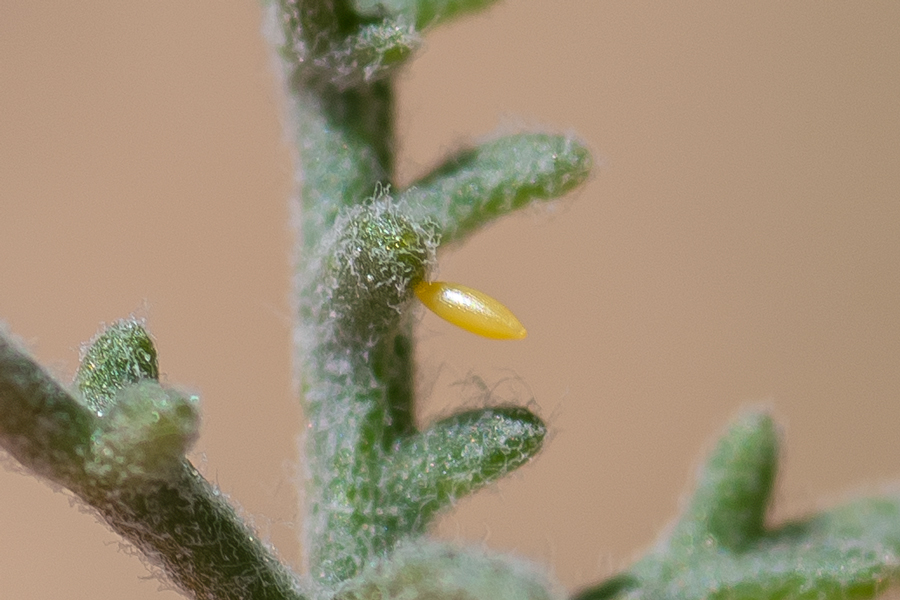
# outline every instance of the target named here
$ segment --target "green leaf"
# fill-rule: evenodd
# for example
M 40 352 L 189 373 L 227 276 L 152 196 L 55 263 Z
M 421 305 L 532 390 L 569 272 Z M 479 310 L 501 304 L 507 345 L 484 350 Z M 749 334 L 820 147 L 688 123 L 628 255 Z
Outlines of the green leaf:
M 199 416 L 196 397 L 185 397 L 173 391 L 163 389 L 156 381 L 145 380 L 121 389 L 108 412 L 99 421 L 99 426 L 92 438 L 92 460 L 87 466 L 87 472 L 107 486 L 132 485 L 158 485 L 160 481 L 172 481 L 178 477 L 186 453 L 199 435 Z
M 764 522 L 777 468 L 778 442 L 774 424 L 767 414 L 752 413 L 740 418 L 720 441 L 699 477 L 697 488 L 688 507 L 671 537 L 675 546 L 688 546 L 698 540 L 712 539 L 718 546 L 738 551 L 759 538 L 764 533 Z
M 852 598 L 872 598 L 900 574 L 900 502 L 896 499 L 864 499 L 805 520 L 787 524 L 768 533 L 742 552 L 728 552 L 714 547 L 696 547 L 689 554 L 686 548 L 642 562 L 632 572 L 640 582 L 640 587 L 633 589 L 624 597 L 681 599 L 726 597 L 730 599 L 803 598 L 839 599 Z
M 315 285 L 315 299 L 324 310 L 319 310 L 314 318 L 322 324 L 320 340 L 338 339 L 352 344 L 370 347 L 385 334 L 396 328 L 403 313 L 402 309 L 413 296 L 412 286 L 424 278 L 433 256 L 437 242 L 433 227 L 406 218 L 403 208 L 396 205 L 389 196 L 383 195 L 365 205 L 351 210 L 336 224 L 337 236 L 333 242 L 326 243 L 323 262 L 318 268 L 318 274 L 311 278 Z
M 354 4 L 359 14 L 366 16 L 372 16 L 384 14 L 407 17 L 415 23 L 417 29 L 421 30 L 442 23 L 469 13 L 480 11 L 495 3 L 498 0 L 355 0 Z
M 355 579 L 348 582 L 336 596 L 336 600 L 394 600 L 403 599 L 436 600 L 555 600 L 560 597 L 557 590 L 533 566 L 501 556 L 490 556 L 471 550 L 456 549 L 446 545 L 420 540 L 401 547 L 386 559 L 374 564 Z
M 771 494 L 777 456 L 777 438 L 771 418 L 762 414 L 750 414 L 739 419 L 720 441 L 700 475 L 697 490 L 671 535 L 628 571 L 576 595 L 576 600 L 604 600 L 611 598 L 678 600 L 725 598 L 731 600 L 872 598 L 900 575 L 900 498 L 862 499 L 812 517 L 769 529 L 764 528 L 765 513 Z
M 392 20 L 362 25 L 355 33 L 344 38 L 321 55 L 314 58 L 311 68 L 321 72 L 320 77 L 324 78 L 337 89 L 342 90 L 371 83 L 387 76 L 403 63 L 421 43 L 421 39 L 411 25 L 402 20 Z
M 540 134 L 520 134 L 499 139 L 460 153 L 405 191 L 400 198 L 421 211 L 424 217 L 438 222 L 444 243 L 459 239 L 495 219 L 527 204 L 533 200 L 559 197 L 585 180 L 590 171 L 591 159 L 588 150 L 573 138 Z
M 86 404 L 94 410 L 101 413 L 110 407 L 117 393 L 126 386 L 146 379 L 158 380 L 159 373 L 157 352 L 151 338 L 140 322 L 133 320 L 120 320 L 107 328 L 96 337 L 85 352 L 75 378 L 75 382 L 81 392 Z
M 457 499 L 496 480 L 524 464 L 540 451 L 547 428 L 538 417 L 522 407 L 499 407 L 464 412 L 437 422 L 426 430 L 403 440 L 392 454 L 381 486 L 387 511 L 397 515 L 395 528 L 400 536 L 421 532 L 436 512 L 450 505 Z
M 348 12 L 347 8 L 324 0 L 306 0 L 302 2 L 281 0 L 282 12 L 279 24 L 282 36 L 275 42 L 289 67 L 305 87 L 321 90 L 329 88 L 340 90 L 366 85 L 385 77 L 404 61 L 422 42 L 411 17 L 402 14 L 390 15 L 382 12 L 377 18 L 362 19 Z

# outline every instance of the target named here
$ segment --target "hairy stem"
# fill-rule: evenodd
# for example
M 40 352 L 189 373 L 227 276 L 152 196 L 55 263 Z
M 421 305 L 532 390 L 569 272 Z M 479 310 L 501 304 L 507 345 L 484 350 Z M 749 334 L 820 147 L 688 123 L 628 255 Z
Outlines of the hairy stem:
M 237 515 L 220 492 L 200 475 L 186 460 L 179 458 L 173 474 L 168 469 L 163 477 L 115 479 L 95 476 L 97 460 L 94 441 L 115 432 L 104 429 L 103 417 L 66 391 L 36 363 L 7 338 L 0 334 L 0 445 L 27 467 L 50 480 L 69 489 L 100 514 L 113 529 L 163 567 L 174 583 L 198 598 L 212 600 L 240 600 L 250 598 L 266 600 L 303 600 L 294 577 L 261 542 Z

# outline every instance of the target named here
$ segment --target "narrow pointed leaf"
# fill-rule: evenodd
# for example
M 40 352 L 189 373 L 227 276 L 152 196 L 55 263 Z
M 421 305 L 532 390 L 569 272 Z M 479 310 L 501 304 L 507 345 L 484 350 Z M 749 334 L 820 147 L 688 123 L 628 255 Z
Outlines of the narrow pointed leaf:
M 736 600 L 814 598 L 819 599 L 872 598 L 900 575 L 900 500 L 893 498 L 860 500 L 805 520 L 787 524 L 769 533 L 742 552 L 726 552 L 715 546 L 695 547 L 692 553 L 658 555 L 638 564 L 632 572 L 640 584 L 621 597 L 684 600 L 725 597 Z
M 585 180 L 592 165 L 588 150 L 573 138 L 540 134 L 521 134 L 503 138 L 460 153 L 423 179 L 414 184 L 400 196 L 412 205 L 419 207 L 424 216 L 437 222 L 441 230 L 443 243 L 456 240 L 497 218 L 525 205 L 533 200 L 559 197 Z
M 524 464 L 539 451 L 547 429 L 539 418 L 523 407 L 504 407 L 478 410 L 462 413 L 436 423 L 426 430 L 403 441 L 391 457 L 382 487 L 386 503 L 397 507 L 399 526 L 406 534 L 421 531 L 436 512 L 450 505 L 457 499 L 501 477 Z
M 770 416 L 758 412 L 740 417 L 721 439 L 701 472 L 697 486 L 688 507 L 672 535 L 672 543 L 678 545 L 683 537 L 685 543 L 710 538 L 718 545 L 737 551 L 764 533 L 764 522 L 777 468 L 777 434 Z
M 766 531 L 763 522 L 775 472 L 777 434 L 769 416 L 753 413 L 739 419 L 722 438 L 701 474 L 697 490 L 681 520 L 668 538 L 629 570 L 575 596 L 575 600 L 605 600 L 613 598 L 636 600 L 698 600 L 721 598 L 731 600 L 801 599 L 834 600 L 872 598 L 900 576 L 900 498 L 865 499 Z

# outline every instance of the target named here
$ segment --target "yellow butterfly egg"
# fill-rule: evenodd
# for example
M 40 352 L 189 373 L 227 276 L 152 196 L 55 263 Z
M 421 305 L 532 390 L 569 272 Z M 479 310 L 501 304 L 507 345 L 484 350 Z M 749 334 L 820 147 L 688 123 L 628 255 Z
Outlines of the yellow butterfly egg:
M 477 290 L 459 284 L 444 282 L 420 282 L 414 289 L 416 295 L 424 305 L 440 317 L 461 328 L 481 336 L 494 339 L 524 339 L 528 332 L 509 309 L 497 300 Z

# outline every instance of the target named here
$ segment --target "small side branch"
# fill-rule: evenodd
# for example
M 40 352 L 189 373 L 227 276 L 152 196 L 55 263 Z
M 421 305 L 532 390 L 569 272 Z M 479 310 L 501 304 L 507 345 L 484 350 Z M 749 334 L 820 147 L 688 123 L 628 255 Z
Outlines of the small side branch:
M 166 410 L 174 407 L 176 416 L 190 423 L 191 415 L 168 394 L 161 394 L 157 383 L 146 380 L 123 387 L 116 398 L 120 403 L 103 416 L 68 392 L 12 341 L 0 333 L 0 445 L 29 469 L 70 490 L 101 515 L 109 525 L 166 570 L 175 584 L 202 600 L 304 600 L 294 577 L 239 518 L 222 493 L 203 478 L 183 456 L 171 456 L 172 465 L 159 464 L 168 458 L 159 448 L 182 443 L 171 434 L 179 429 L 165 423 Z M 147 429 L 135 408 L 144 407 L 158 417 Z M 119 462 L 115 456 L 100 455 L 111 448 L 131 459 Z M 120 476 L 111 476 L 110 469 L 122 464 Z M 125 410 L 117 411 L 123 401 L 134 402 Z M 147 437 L 162 433 L 167 439 Z M 109 342 L 102 335 L 97 344 Z

